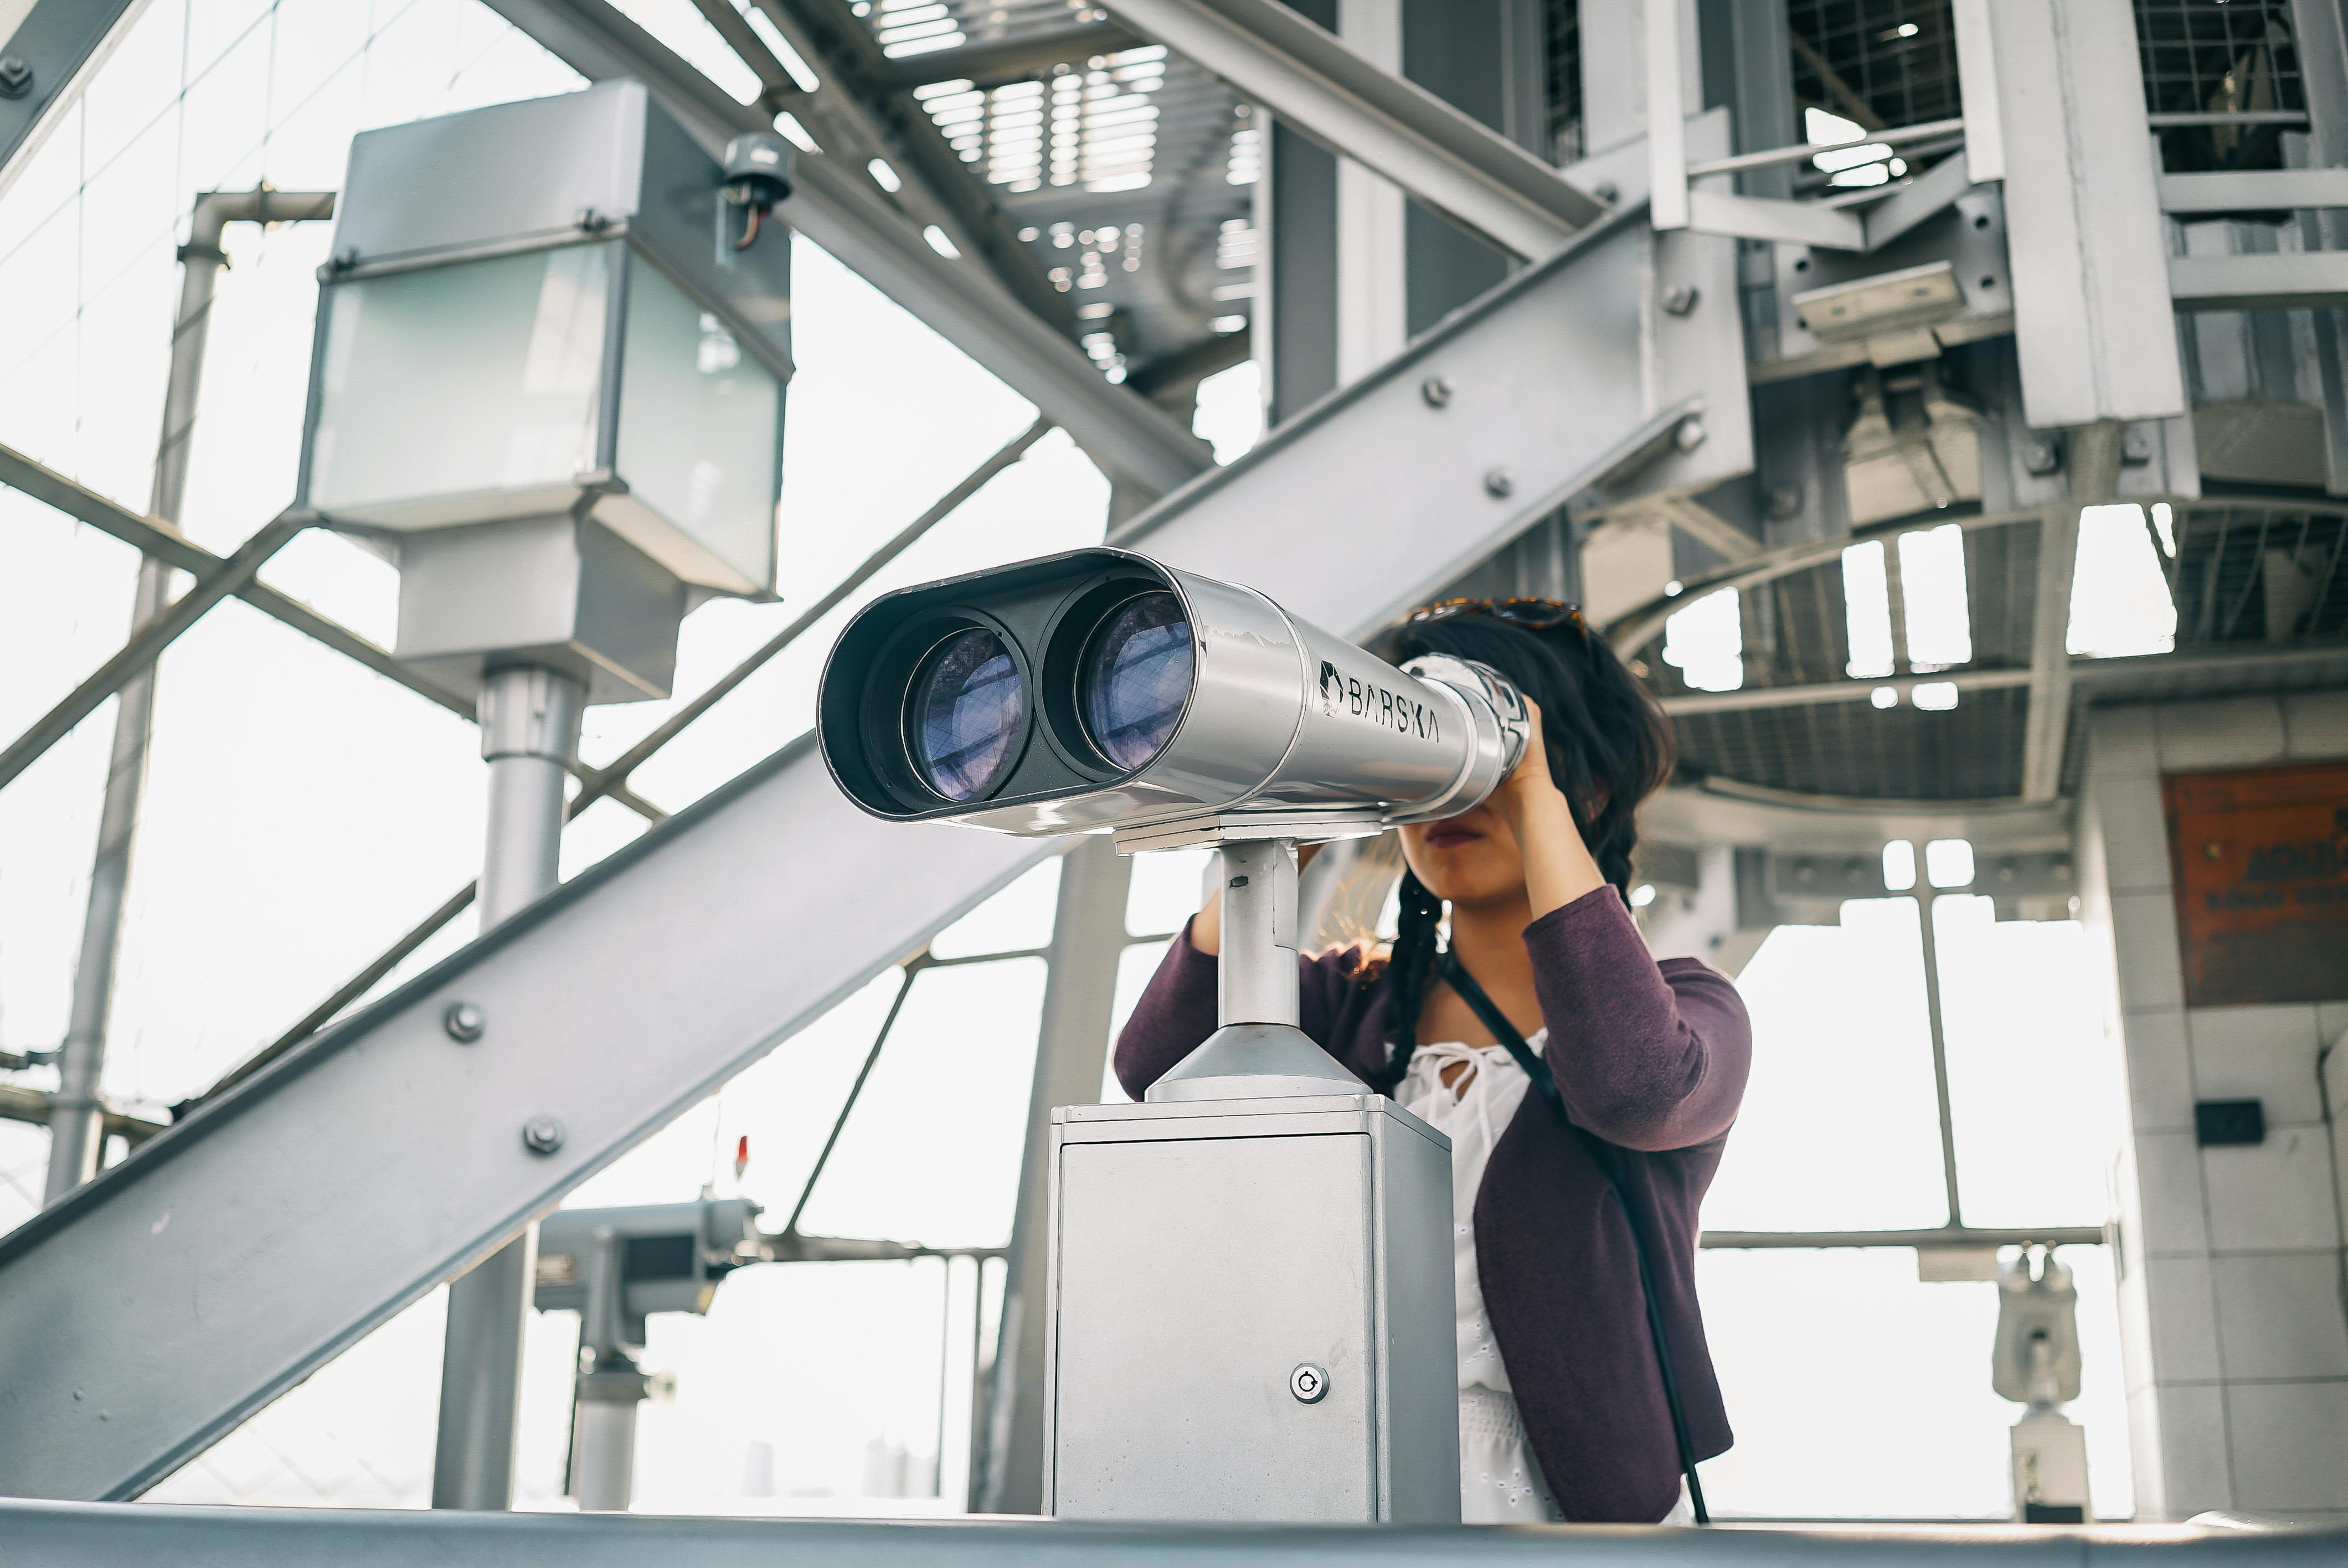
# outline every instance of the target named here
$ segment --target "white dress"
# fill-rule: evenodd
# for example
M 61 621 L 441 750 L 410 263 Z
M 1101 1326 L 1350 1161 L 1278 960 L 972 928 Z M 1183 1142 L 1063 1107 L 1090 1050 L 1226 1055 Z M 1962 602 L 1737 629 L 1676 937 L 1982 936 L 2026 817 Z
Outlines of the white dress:
M 1462 1517 L 1465 1523 L 1548 1523 L 1563 1518 L 1533 1458 L 1481 1293 L 1472 1215 L 1489 1156 L 1531 1084 L 1501 1044 L 1476 1047 L 1447 1042 L 1418 1046 L 1395 1097 L 1404 1108 L 1446 1133 L 1452 1142 Z M 1660 1523 L 1692 1522 L 1692 1507 L 1684 1485 L 1680 1501 Z M 1526 1042 L 1536 1054 L 1542 1052 L 1548 1037 L 1544 1029 Z M 1442 1074 L 1456 1065 L 1462 1071 L 1447 1085 Z

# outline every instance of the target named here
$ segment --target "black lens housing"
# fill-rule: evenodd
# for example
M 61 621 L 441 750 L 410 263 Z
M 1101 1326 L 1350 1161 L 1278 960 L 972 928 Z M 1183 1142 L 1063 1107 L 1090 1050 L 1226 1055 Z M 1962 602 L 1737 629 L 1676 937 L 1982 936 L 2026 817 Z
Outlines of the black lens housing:
M 1120 781 L 1144 770 L 1120 768 L 1092 742 L 1080 710 L 1078 687 L 1084 656 L 1102 626 L 1122 607 L 1144 593 L 1177 591 L 1171 580 L 1145 560 L 1113 550 L 1090 548 L 906 589 L 878 599 L 850 623 L 827 661 L 819 698 L 818 736 L 828 765 L 842 790 L 863 809 L 892 820 L 913 821 L 967 813 L 974 807 L 1045 799 Z M 964 801 L 945 797 L 922 778 L 911 729 L 920 694 L 912 686 L 932 654 L 955 634 L 973 628 L 994 632 L 1010 653 L 1025 692 L 1025 714 L 1008 764 L 992 787 Z

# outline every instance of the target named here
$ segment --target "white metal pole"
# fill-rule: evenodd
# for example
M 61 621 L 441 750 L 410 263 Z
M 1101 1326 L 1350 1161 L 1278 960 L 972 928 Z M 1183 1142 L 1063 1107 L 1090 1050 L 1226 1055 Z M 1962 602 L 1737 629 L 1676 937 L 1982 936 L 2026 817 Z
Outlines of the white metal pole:
M 1222 901 L 1219 974 L 1219 1022 L 1225 1026 L 1241 1023 L 1298 1025 L 1300 1018 L 1297 919 L 1297 851 L 1292 839 L 1226 843 L 1221 846 Z
M 95 1174 L 103 1154 L 103 1105 L 100 1091 L 115 966 L 151 733 L 155 671 L 151 666 L 124 682 L 120 693 L 67 1033 L 59 1050 L 60 1084 L 48 1107 L 51 1143 L 44 1203 L 55 1203 Z M 334 193 L 276 192 L 265 190 L 206 193 L 193 205 L 189 242 L 180 250 L 183 271 L 149 508 L 151 515 L 175 524 L 181 514 L 212 302 L 225 258 L 220 244 L 228 221 L 298 221 L 332 216 Z M 131 626 L 134 634 L 165 607 L 174 571 L 149 556 L 139 570 Z
M 511 1506 L 524 1326 L 535 1275 L 535 1225 L 450 1284 L 432 1493 L 436 1509 L 501 1510 Z M 544 668 L 520 666 L 492 671 L 485 681 L 479 705 L 483 753 L 490 767 L 489 824 L 479 904 L 485 932 L 557 885 L 565 778 L 577 751 L 585 690 L 576 679 Z

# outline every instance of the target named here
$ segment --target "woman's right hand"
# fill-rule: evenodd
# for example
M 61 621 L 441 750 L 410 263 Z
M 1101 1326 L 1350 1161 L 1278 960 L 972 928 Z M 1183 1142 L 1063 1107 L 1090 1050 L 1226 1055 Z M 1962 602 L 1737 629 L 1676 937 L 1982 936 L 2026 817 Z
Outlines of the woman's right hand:
M 1196 950 L 1205 956 L 1218 956 L 1220 948 L 1220 883 L 1219 878 L 1214 891 L 1208 896 L 1190 925 L 1190 942 Z M 1320 842 L 1302 844 L 1298 847 L 1298 867 L 1300 874 L 1323 846 Z

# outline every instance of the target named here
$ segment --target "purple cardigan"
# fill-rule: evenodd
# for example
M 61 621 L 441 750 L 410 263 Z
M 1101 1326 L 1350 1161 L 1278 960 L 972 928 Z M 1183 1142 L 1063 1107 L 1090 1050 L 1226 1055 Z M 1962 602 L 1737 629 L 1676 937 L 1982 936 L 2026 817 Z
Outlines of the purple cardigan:
M 1539 1095 L 1528 1094 L 1492 1153 L 1474 1209 L 1479 1274 L 1489 1316 L 1536 1459 L 1567 1519 L 1579 1522 L 1654 1522 L 1674 1505 L 1680 1487 L 1674 1441 L 1644 1313 L 1632 1234 L 1589 1150 L 1559 1127 Z M 1717 1166 L 1748 1075 L 1751 1034 L 1744 1005 L 1728 979 L 1694 958 L 1652 959 L 1618 893 L 1606 886 L 1536 920 L 1524 930 L 1550 1042 L 1544 1052 L 1576 1124 L 1631 1152 L 1625 1185 L 1661 1255 L 1652 1259 L 1696 1454 L 1704 1459 L 1726 1450 L 1733 1440 L 1704 1334 L 1693 1275 L 1699 1205 Z M 1115 1064 L 1120 1082 L 1137 1098 L 1217 1028 L 1217 961 L 1191 946 L 1187 929 L 1174 943 L 1116 1043 Z M 1385 1062 L 1387 993 L 1382 972 L 1365 977 L 1358 948 L 1300 959 L 1302 1028 L 1357 1074 Z

